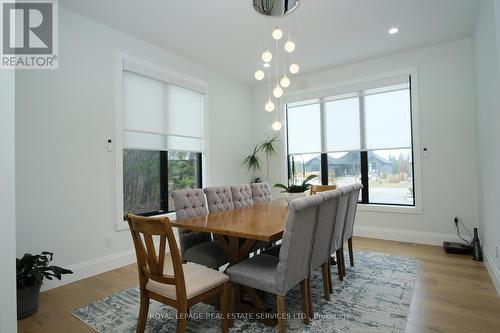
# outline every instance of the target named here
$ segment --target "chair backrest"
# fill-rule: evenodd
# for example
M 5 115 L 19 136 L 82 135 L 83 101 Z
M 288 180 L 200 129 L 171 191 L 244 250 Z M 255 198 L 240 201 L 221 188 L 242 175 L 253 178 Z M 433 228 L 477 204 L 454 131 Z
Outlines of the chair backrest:
M 353 189 L 351 185 L 340 188 L 341 194 L 339 201 L 338 208 L 333 221 L 334 225 L 331 246 L 331 253 L 333 253 L 339 249 L 343 247 L 343 238 L 346 220 L 348 205 L 349 205 L 350 195 Z
M 209 212 L 218 212 L 232 210 L 234 209 L 234 205 L 230 186 L 218 186 L 216 187 L 209 187 L 204 189 L 207 199 L 208 208 Z
M 310 189 L 310 193 L 311 195 L 316 194 L 322 192 L 335 190 L 338 187 L 335 185 L 312 185 Z
M 176 218 L 179 219 L 207 215 L 208 211 L 204 193 L 202 189 L 188 189 L 184 190 L 177 190 L 172 192 L 176 213 Z M 195 245 L 211 240 L 211 237 L 209 233 L 201 232 L 194 232 L 179 228 L 179 241 L 181 249 L 181 253 L 184 255 L 185 251 Z
M 139 275 L 140 284 L 141 288 L 146 288 L 147 281 L 151 279 L 157 282 L 176 286 L 176 295 L 178 300 L 182 299 L 186 299 L 186 289 L 181 259 L 170 221 L 168 217 L 142 217 L 129 213 L 125 216 L 128 222 L 136 253 Z M 173 275 L 165 275 L 164 273 L 166 254 L 166 246 L 167 240 L 170 251 L 170 257 L 172 261 Z M 159 236 L 160 243 L 158 252 L 156 252 L 153 236 Z
M 276 275 L 277 287 L 277 294 L 284 295 L 289 290 L 305 279 L 309 276 L 313 243 L 318 217 L 318 213 L 320 204 L 324 199 L 320 196 L 307 196 L 293 200 L 289 205 L 287 221 L 283 235 Z
M 344 241 L 349 239 L 353 237 L 353 230 L 355 219 L 356 214 L 359 195 L 360 190 L 364 187 L 360 184 L 352 184 L 353 190 L 351 192 L 347 211 L 346 222 L 344 234 Z
M 272 201 L 271 188 L 268 182 L 262 182 L 260 183 L 252 183 L 250 184 L 252 193 L 252 196 L 255 203 L 259 203 L 268 202 Z
M 235 186 L 231 186 L 231 190 L 233 199 L 234 206 L 236 209 L 241 208 L 243 208 L 254 205 L 254 201 L 253 201 L 251 188 L 249 184 L 241 184 L 243 185 Z
M 322 196 L 323 200 L 319 207 L 318 218 L 318 223 L 316 229 L 311 260 L 311 271 L 316 269 L 323 264 L 328 261 L 330 256 L 331 242 L 333 234 L 334 224 L 333 222 L 336 215 L 340 197 L 343 193 L 339 190 L 333 190 L 331 191 L 322 192 L 317 195 Z

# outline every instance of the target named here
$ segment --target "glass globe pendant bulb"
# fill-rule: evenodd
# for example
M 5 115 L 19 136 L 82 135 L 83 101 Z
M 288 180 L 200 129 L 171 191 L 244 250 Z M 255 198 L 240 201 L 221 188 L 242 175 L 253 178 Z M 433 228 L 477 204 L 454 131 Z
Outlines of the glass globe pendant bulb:
M 272 37 L 276 40 L 280 40 L 283 36 L 283 32 L 280 28 L 276 27 L 273 31 L 272 33 Z
M 273 96 L 277 98 L 281 97 L 283 95 L 283 91 L 281 87 L 278 85 L 274 88 L 273 92 Z
M 273 121 L 272 128 L 274 131 L 278 131 L 280 130 L 282 126 L 280 122 L 279 121 L 275 121 L 274 123 Z
M 262 55 L 262 59 L 265 63 L 269 63 L 272 59 L 273 58 L 272 53 L 268 50 L 266 50 Z
M 265 75 L 264 71 L 263 71 L 259 69 L 259 70 L 256 71 L 254 77 L 255 75 L 255 79 L 260 81 L 261 80 L 265 77 Z
M 285 88 L 289 87 L 291 82 L 290 83 L 290 79 L 285 75 L 287 74 L 285 74 L 280 81 L 280 85 L 284 88 Z
M 290 73 L 295 74 L 297 74 L 299 72 L 300 68 L 298 64 L 294 63 L 295 64 L 291 64 L 289 68 Z
M 293 41 L 289 40 L 285 43 L 284 47 L 285 51 L 287 51 L 289 53 L 293 52 L 295 49 L 295 43 Z
M 275 104 L 269 99 L 267 103 L 265 105 L 265 109 L 267 112 L 271 112 L 274 111 L 275 107 Z

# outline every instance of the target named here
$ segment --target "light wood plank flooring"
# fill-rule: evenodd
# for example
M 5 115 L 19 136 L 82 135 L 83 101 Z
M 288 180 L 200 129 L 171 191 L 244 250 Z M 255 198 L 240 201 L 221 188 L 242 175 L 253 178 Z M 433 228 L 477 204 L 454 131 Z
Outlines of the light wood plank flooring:
M 500 299 L 483 264 L 472 261 L 470 256 L 447 255 L 441 247 L 410 244 L 364 238 L 354 238 L 354 249 L 417 257 L 422 260 L 414 293 L 406 332 L 411 333 L 442 332 L 487 332 L 500 333 Z M 54 289 L 41 294 L 39 311 L 36 315 L 18 322 L 19 332 L 36 332 L 65 333 L 94 332 L 70 314 L 71 310 L 137 284 L 137 273 L 135 264 Z

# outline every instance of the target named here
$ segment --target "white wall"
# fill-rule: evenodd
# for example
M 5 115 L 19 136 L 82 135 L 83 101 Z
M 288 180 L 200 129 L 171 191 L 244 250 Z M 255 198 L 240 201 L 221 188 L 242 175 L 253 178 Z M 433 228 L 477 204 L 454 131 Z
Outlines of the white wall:
M 500 246 L 500 208 L 498 201 L 500 194 L 500 155 L 498 149 L 500 145 L 500 130 L 499 67 L 500 27 L 500 3 L 487 0 L 482 3 L 478 16 L 473 40 L 476 106 L 479 167 L 479 207 L 480 233 L 486 258 L 489 265 L 491 275 L 496 283 L 497 289 L 500 294 L 500 260 L 496 255 L 495 246 Z
M 359 211 L 357 220 L 358 233 L 375 237 L 438 244 L 445 239 L 455 239 L 453 218 L 459 215 L 469 227 L 477 226 L 478 220 L 476 145 L 471 40 L 463 40 L 445 44 L 310 74 L 293 79 L 289 94 L 324 86 L 417 67 L 418 73 L 418 89 L 420 132 L 421 146 L 414 149 L 429 148 L 429 158 L 421 161 L 422 175 L 423 215 Z M 270 133 L 273 116 L 263 111 L 263 104 L 267 99 L 264 85 L 254 87 L 254 112 L 256 116 L 254 126 L 255 140 L 261 139 L 266 133 Z M 285 159 L 283 155 L 273 161 L 271 183 L 286 181 L 286 174 L 281 162 Z
M 16 134 L 17 190 L 17 254 L 49 250 L 56 253 L 56 264 L 70 267 L 76 270 L 79 277 L 95 273 L 135 259 L 129 231 L 115 232 L 115 225 L 118 220 L 115 207 L 115 154 L 106 152 L 106 140 L 122 133 L 115 133 L 115 71 L 118 51 L 173 71 L 205 81 L 208 85 L 208 103 L 210 139 L 208 160 L 209 174 L 203 185 L 240 183 L 248 180 L 248 175 L 240 166 L 240 156 L 252 140 L 251 129 L 243 125 L 251 123 L 250 104 L 251 92 L 250 87 L 226 77 L 212 70 L 64 9 L 60 8 L 59 15 L 59 70 L 20 72 L 16 82 L 17 96 Z M 113 236 L 114 247 L 106 248 L 105 236 Z
M 14 96 L 15 80 L 15 72 L 12 70 L 0 70 L 0 154 L 1 158 L 0 169 L 0 212 L 2 212 L 2 217 L 0 223 L 0 327 L 0 333 L 7 333 L 16 332 L 17 328 L 16 311 L 16 300 L 15 259 L 16 255 L 15 246 L 15 100 Z

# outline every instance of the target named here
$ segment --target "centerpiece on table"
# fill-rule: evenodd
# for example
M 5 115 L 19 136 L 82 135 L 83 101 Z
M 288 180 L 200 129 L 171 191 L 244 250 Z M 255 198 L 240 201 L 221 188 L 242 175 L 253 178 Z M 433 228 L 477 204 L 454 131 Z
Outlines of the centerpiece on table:
M 306 192 L 310 190 L 311 184 L 308 183 L 313 179 L 317 177 L 317 175 L 310 175 L 299 185 L 291 184 L 293 185 L 288 186 L 278 183 L 274 185 L 275 188 L 279 188 L 282 189 L 281 193 L 283 193 L 284 197 L 288 204 L 293 200 L 299 197 L 303 197 L 307 194 Z

